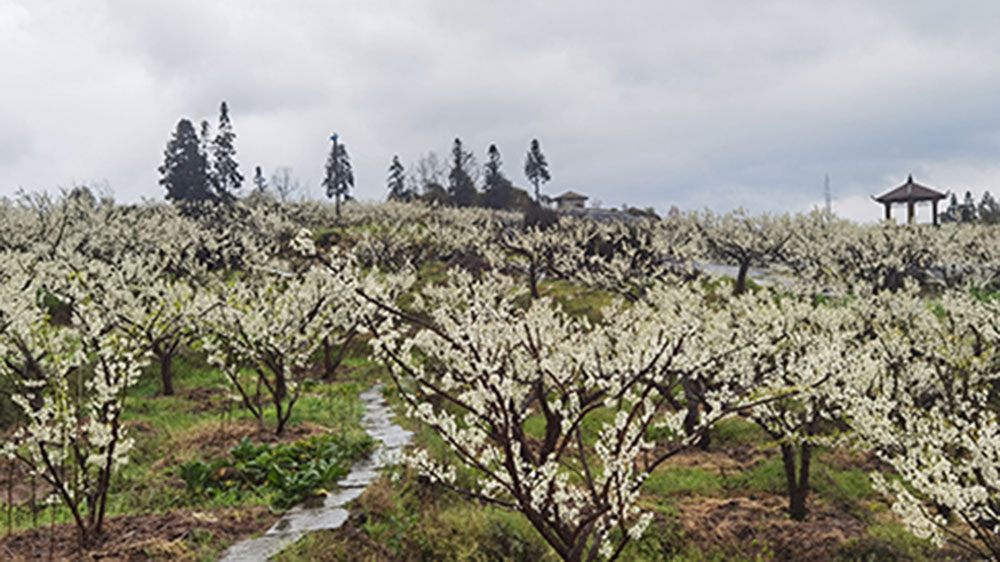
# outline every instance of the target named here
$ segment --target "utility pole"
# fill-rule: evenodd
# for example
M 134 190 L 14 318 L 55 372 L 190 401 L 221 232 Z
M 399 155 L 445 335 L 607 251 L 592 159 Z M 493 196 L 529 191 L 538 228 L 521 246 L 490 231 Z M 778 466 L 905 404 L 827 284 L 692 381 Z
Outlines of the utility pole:
M 827 214 L 832 214 L 832 205 L 830 185 L 830 177 L 827 172 L 824 179 L 824 188 L 825 206 Z

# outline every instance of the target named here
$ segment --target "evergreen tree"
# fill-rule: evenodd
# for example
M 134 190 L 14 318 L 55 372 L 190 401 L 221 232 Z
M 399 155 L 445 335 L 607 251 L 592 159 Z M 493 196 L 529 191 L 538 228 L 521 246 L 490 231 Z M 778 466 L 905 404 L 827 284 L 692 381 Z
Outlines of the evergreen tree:
M 325 188 L 327 196 L 335 199 L 336 207 L 336 216 L 340 217 L 340 199 L 348 200 L 350 196 L 350 190 L 354 185 L 354 178 L 351 164 L 345 145 L 337 142 L 337 135 L 330 138 L 334 141 L 326 163 L 326 175 L 322 184 Z
M 990 224 L 995 224 L 1000 223 L 1000 206 L 987 189 L 984 193 L 978 209 L 979 220 L 983 223 Z
M 261 193 L 266 192 L 267 188 L 267 183 L 262 171 L 261 167 L 259 165 L 255 167 L 255 171 L 253 179 L 254 188 L 256 192 Z
M 524 171 L 527 178 L 533 185 L 535 189 L 535 202 L 541 204 L 540 188 L 540 184 L 550 181 L 551 177 L 548 170 L 548 164 L 544 155 L 541 151 L 538 139 L 532 139 L 526 158 Z
M 233 198 L 233 192 L 240 189 L 244 180 L 238 169 L 238 164 L 235 160 L 235 135 L 229 115 L 227 103 L 223 101 L 220 106 L 220 114 L 217 134 L 212 142 L 211 149 L 213 164 L 213 178 L 216 191 L 221 199 L 226 200 Z
M 215 172 L 213 162 L 213 156 L 210 123 L 206 120 L 201 120 L 199 131 L 199 149 L 205 158 L 206 175 L 208 179 L 211 190 L 215 193 Z
M 471 171 L 474 165 L 474 156 L 465 150 L 460 139 L 456 138 L 453 143 L 452 156 L 452 167 L 449 173 L 449 179 L 448 194 L 453 204 L 462 207 L 475 205 L 478 194 L 476 187 L 471 175 Z
M 513 186 L 500 170 L 502 163 L 501 156 L 495 144 L 491 144 L 487 152 L 487 162 L 484 167 L 485 171 L 484 178 L 484 205 L 490 208 L 499 209 L 506 209 L 511 203 Z
M 388 169 L 387 187 L 389 191 L 388 200 L 409 201 L 412 197 L 412 193 L 407 188 L 404 168 L 399 159 L 398 155 L 394 155 L 391 163 Z
M 958 201 L 955 193 L 951 193 L 948 206 L 944 213 L 940 216 L 941 222 L 957 222 L 960 218 L 960 213 Z
M 158 169 L 161 175 L 159 183 L 165 187 L 167 199 L 175 203 L 214 201 L 215 197 L 210 185 L 206 157 L 201 148 L 199 138 L 192 123 L 186 119 L 181 119 L 172 138 L 168 143 L 164 155 L 164 163 Z
M 970 191 L 967 191 L 962 204 L 960 207 L 960 212 L 961 222 L 975 222 L 977 219 L 977 211 L 975 202 Z

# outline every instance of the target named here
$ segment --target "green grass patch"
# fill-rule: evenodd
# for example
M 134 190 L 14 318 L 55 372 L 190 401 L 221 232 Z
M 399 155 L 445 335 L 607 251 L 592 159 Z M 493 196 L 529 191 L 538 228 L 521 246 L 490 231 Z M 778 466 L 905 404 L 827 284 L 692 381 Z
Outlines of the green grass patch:
M 294 407 L 290 419 L 290 423 L 295 424 L 307 421 L 321 424 L 338 433 L 352 430 L 360 430 L 358 423 L 364 413 L 364 406 L 359 397 L 359 393 L 368 387 L 359 382 L 351 382 L 335 385 L 318 385 L 308 394 L 301 397 Z
M 874 497 L 868 473 L 856 468 L 841 470 L 824 463 L 819 459 L 819 450 L 812 457 L 809 481 L 811 494 L 859 517 L 865 519 L 870 515 L 861 504 L 861 500 Z M 751 490 L 786 495 L 788 490 L 781 456 L 776 454 L 741 473 L 726 477 L 724 481 L 724 488 L 739 490 Z
M 867 471 L 856 469 L 841 470 L 819 463 L 811 468 L 811 485 L 818 495 L 829 501 L 845 504 L 856 504 L 859 500 L 873 496 L 870 478 Z
M 580 424 L 581 433 L 585 446 L 590 447 L 594 446 L 605 424 L 612 425 L 618 410 L 602 407 L 589 413 Z M 540 439 L 545 437 L 546 422 L 543 414 L 531 414 L 524 422 L 523 429 L 527 435 Z
M 937 549 L 926 539 L 920 539 L 911 534 L 901 525 L 894 523 L 877 523 L 868 527 L 867 536 L 850 540 L 840 548 L 834 560 L 838 562 L 852 562 L 859 561 L 883 562 L 967 559 L 963 556 L 952 557 Z
M 768 436 L 756 423 L 735 417 L 721 420 L 715 423 L 710 429 L 711 443 L 713 449 L 717 449 L 748 444 L 759 444 L 768 441 Z
M 604 321 L 600 311 L 610 304 L 615 297 L 613 293 L 597 289 L 590 288 L 562 280 L 552 280 L 539 283 L 539 295 L 551 297 L 568 315 L 579 317 L 586 317 L 591 323 L 598 323 Z
M 544 416 L 541 414 L 534 414 L 525 419 L 523 426 L 524 433 L 529 436 L 539 439 L 543 439 L 545 434 L 546 422 Z
M 758 463 L 744 472 L 728 476 L 724 480 L 724 486 L 729 489 L 750 490 L 781 494 L 787 493 L 787 485 L 783 466 L 780 455 L 775 455 Z
M 642 489 L 644 493 L 665 497 L 685 493 L 708 495 L 722 490 L 724 485 L 724 479 L 714 472 L 696 467 L 667 467 L 655 471 L 644 481 Z

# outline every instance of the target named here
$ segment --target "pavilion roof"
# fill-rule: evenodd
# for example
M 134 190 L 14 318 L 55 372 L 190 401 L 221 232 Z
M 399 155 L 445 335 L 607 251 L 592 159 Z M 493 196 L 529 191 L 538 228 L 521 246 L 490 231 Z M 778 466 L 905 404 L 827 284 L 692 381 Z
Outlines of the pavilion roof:
M 938 200 L 946 198 L 945 194 L 923 185 L 914 182 L 911 173 L 905 183 L 881 195 L 873 198 L 880 203 L 889 203 L 913 201 L 921 201 Z
M 560 195 L 553 198 L 554 200 L 577 199 L 588 199 L 588 196 L 577 193 L 570 190 Z

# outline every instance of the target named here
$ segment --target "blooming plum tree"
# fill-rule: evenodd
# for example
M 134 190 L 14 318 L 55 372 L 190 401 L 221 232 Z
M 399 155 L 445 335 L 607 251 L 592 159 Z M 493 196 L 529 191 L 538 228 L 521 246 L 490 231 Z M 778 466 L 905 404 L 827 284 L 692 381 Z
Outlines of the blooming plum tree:
M 409 311 L 398 310 L 392 302 L 368 296 L 388 317 L 370 321 L 376 354 L 389 364 L 396 384 L 410 407 L 408 413 L 434 429 L 449 446 L 459 464 L 474 472 L 475 485 L 465 487 L 457 478 L 457 466 L 419 451 L 409 459 L 429 480 L 481 501 L 520 511 L 564 560 L 617 556 L 628 541 L 640 537 L 652 518 L 637 507 L 640 487 L 650 471 L 705 431 L 712 421 L 765 398 L 755 394 L 753 380 L 706 390 L 702 398 L 712 413 L 688 436 L 682 431 L 686 411 L 671 407 L 672 396 L 680 389 L 685 368 L 729 357 L 726 373 L 735 377 L 751 371 L 737 361 L 746 342 L 727 339 L 694 342 L 705 323 L 704 295 L 690 289 L 663 288 L 631 306 L 620 302 L 604 312 L 605 322 L 596 324 L 565 314 L 547 298 L 533 299 L 526 308 L 520 306 L 515 281 L 503 275 L 484 273 L 478 282 L 469 274 L 456 272 L 448 284 L 424 288 Z M 671 439 L 654 450 L 647 431 L 656 423 L 664 424 Z M 614 419 L 603 423 L 594 443 L 587 444 L 582 428 L 596 423 L 601 411 Z M 540 419 L 545 429 L 534 437 L 527 427 L 528 419 Z M 412 324 L 419 330 L 411 338 L 392 319 Z

